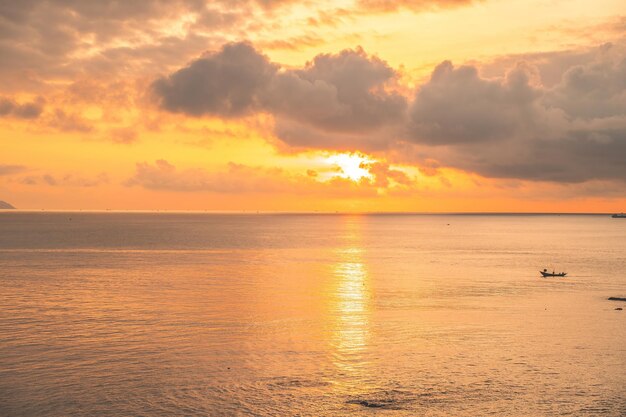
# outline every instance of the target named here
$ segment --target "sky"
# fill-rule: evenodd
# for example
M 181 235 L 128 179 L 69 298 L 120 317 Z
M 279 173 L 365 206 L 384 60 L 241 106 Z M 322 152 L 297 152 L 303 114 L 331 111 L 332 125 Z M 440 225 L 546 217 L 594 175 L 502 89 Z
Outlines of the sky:
M 385 0 L 304 1 L 282 0 L 144 0 L 140 1 L 26 0 L 17 2 L 0 0 L 0 199 L 24 209 L 377 212 L 626 212 L 626 2 L 621 0 Z

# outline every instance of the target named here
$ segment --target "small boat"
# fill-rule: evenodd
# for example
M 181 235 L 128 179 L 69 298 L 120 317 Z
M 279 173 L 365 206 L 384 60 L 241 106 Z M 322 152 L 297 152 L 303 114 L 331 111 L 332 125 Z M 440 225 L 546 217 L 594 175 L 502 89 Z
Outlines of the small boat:
M 544 271 L 540 271 L 541 275 L 544 277 L 564 277 L 568 274 L 565 272 L 555 273 L 554 271 L 550 272 L 547 271 L 547 269 L 542 270 Z
M 613 213 L 612 218 L 626 218 L 626 214 L 622 213 L 618 214 L 614 214 Z

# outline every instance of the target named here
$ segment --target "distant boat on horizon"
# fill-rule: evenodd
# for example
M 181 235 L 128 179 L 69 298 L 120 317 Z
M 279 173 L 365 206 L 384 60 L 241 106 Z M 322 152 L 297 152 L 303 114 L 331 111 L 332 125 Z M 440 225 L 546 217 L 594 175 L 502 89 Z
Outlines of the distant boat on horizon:
M 564 277 L 568 274 L 565 272 L 555 273 L 554 271 L 550 272 L 549 273 L 547 269 L 542 270 L 544 271 L 540 271 L 541 275 L 544 277 Z
M 626 218 L 626 214 L 622 213 L 618 214 L 614 214 L 610 217 L 615 218 Z

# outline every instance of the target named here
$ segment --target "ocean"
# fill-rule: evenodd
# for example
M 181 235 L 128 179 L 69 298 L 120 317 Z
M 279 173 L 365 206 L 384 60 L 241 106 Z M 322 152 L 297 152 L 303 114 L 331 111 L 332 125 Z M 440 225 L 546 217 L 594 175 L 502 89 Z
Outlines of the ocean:
M 626 221 L 603 215 L 420 215 L 133 213 L 101 212 L 0 212 L 0 416 L 343 416 L 347 415 L 414 416 L 626 416 L 626 319 L 625 302 L 607 300 L 608 296 L 626 297 Z M 539 269 L 569 272 L 565 278 L 540 278 Z

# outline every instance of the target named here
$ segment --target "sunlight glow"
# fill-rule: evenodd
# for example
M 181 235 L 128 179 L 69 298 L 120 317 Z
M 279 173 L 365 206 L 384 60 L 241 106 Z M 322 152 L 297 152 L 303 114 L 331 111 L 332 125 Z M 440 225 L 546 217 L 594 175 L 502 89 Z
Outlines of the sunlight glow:
M 326 160 L 328 163 L 338 168 L 338 176 L 349 179 L 357 182 L 363 178 L 372 178 L 372 174 L 365 168 L 363 168 L 363 164 L 375 162 L 374 160 L 362 154 L 356 153 L 342 153 L 329 156 Z

